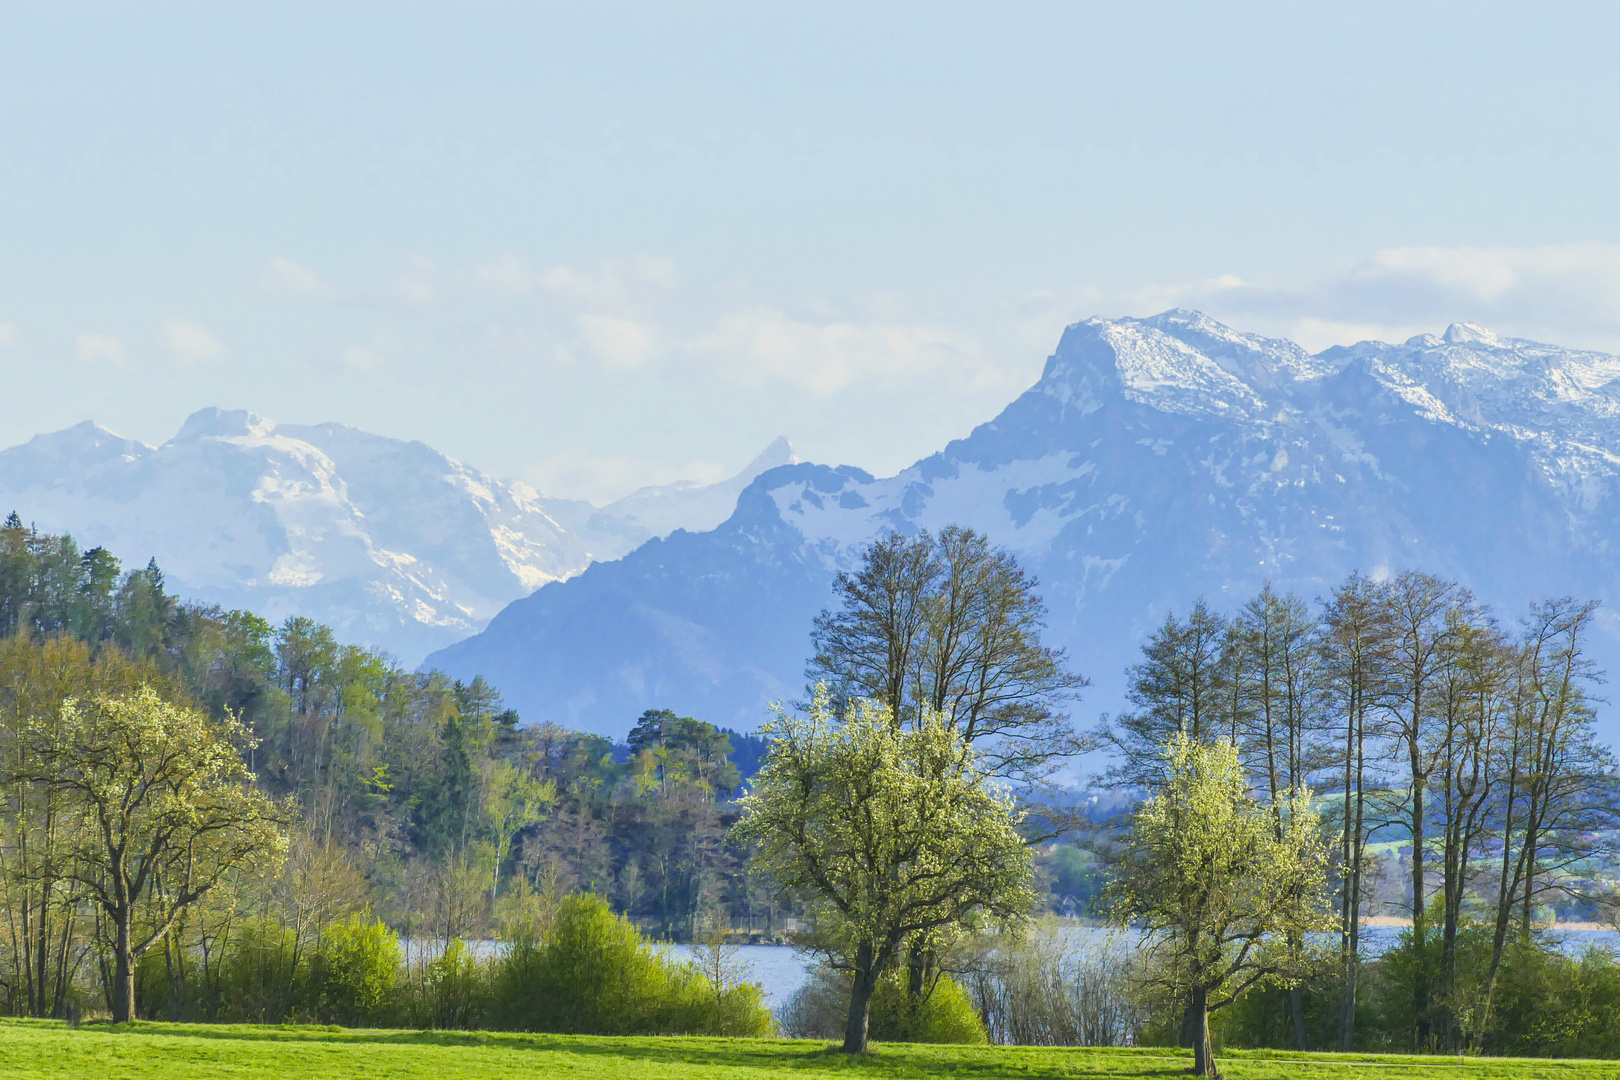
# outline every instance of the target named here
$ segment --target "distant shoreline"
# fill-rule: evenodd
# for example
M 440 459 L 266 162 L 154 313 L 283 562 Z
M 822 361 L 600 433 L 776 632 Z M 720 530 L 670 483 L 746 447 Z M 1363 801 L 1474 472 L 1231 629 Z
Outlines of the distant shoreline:
M 1538 923 L 1534 925 L 1536 929 L 1544 930 L 1582 932 L 1606 931 L 1617 930 L 1612 925 L 1596 922 L 1561 922 L 1552 924 Z M 1413 924 L 1409 916 L 1371 916 L 1362 918 L 1360 922 L 1363 927 L 1394 928 L 1408 928 Z

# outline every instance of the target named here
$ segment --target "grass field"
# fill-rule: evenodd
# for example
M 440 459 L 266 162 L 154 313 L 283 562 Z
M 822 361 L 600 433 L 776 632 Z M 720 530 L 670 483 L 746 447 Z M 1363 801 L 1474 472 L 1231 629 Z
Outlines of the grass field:
M 308 1026 L 275 1027 L 139 1024 L 117 1027 L 88 1025 L 74 1031 L 54 1022 L 0 1020 L 0 1077 L 81 1078 L 88 1080 L 184 1080 L 219 1077 L 276 1080 L 355 1077 L 442 1080 L 556 1077 L 566 1080 L 812 1080 L 819 1077 L 925 1078 L 1111 1078 L 1170 1077 L 1186 1072 L 1190 1059 L 1174 1050 L 977 1048 L 882 1045 L 868 1058 L 850 1061 L 817 1042 L 691 1038 L 626 1038 L 349 1030 Z M 1228 1077 L 1279 1080 L 1432 1077 L 1547 1078 L 1620 1080 L 1620 1062 L 1353 1055 L 1300 1055 L 1266 1052 L 1234 1052 L 1220 1059 Z

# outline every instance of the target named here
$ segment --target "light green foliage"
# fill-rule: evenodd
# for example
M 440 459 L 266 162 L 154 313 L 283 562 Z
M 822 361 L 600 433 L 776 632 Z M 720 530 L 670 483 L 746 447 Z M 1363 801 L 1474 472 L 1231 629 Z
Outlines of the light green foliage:
M 397 936 L 386 925 L 366 914 L 349 919 L 329 929 L 311 966 L 306 997 L 313 1015 L 347 1025 L 386 1025 L 393 1020 L 402 956 Z
M 979 1045 L 989 1042 L 986 1030 L 969 995 L 949 976 L 941 976 L 932 993 L 918 999 L 907 993 L 904 971 L 891 971 L 882 977 L 871 1001 L 870 1037 L 879 1042 Z M 840 973 L 824 963 L 815 965 L 808 978 L 781 1007 L 778 1015 L 782 1034 L 792 1038 L 828 1039 L 842 1038 L 846 1026 L 852 979 L 848 973 Z
M 1030 856 L 1017 828 L 1022 816 L 1008 793 L 990 783 L 977 754 L 937 713 L 923 711 L 911 725 L 896 725 L 889 710 L 863 698 L 851 703 L 841 721 L 833 715 L 825 687 L 818 687 L 808 716 L 800 718 L 779 709 L 766 730 L 776 741 L 744 805 L 738 838 L 757 844 L 756 865 L 787 889 L 804 896 L 816 918 L 815 947 L 854 978 L 846 1050 L 865 1048 L 867 1007 L 878 980 L 915 935 L 963 928 L 982 918 L 1014 923 L 1024 917 L 1033 902 Z
M 409 1026 L 434 1029 L 467 1029 L 481 1026 L 487 1009 L 490 985 L 487 964 L 480 962 L 466 942 L 455 940 L 441 954 L 421 967 L 418 977 L 411 982 L 405 1019 Z
M 496 1026 L 533 1031 L 612 1034 L 670 1033 L 758 1035 L 768 1033 L 772 1020 L 761 1004 L 757 986 L 745 983 L 718 991 L 691 965 L 674 963 L 646 943 L 636 928 L 599 898 L 583 894 L 562 901 L 546 939 L 516 943 L 500 963 L 495 974 L 492 1013 Z
M 695 1038 L 608 1038 L 580 1036 L 346 1030 L 318 1027 L 267 1027 L 139 1024 L 112 1028 L 87 1026 L 76 1031 L 54 1022 L 0 1020 L 0 1079 L 119 1080 L 312 1080 L 316 1078 L 387 1077 L 391 1080 L 648 1080 L 820 1080 L 825 1077 L 940 1080 L 1118 1080 L 1185 1076 L 1189 1057 L 1176 1050 L 885 1045 L 869 1058 L 826 1054 L 825 1044 L 786 1040 Z M 1472 1080 L 1618 1080 L 1620 1069 L 1615 1063 L 1384 1055 L 1300 1055 L 1263 1051 L 1226 1059 L 1232 1080 L 1431 1080 L 1448 1077 Z
M 908 994 L 904 979 L 900 972 L 890 972 L 880 983 L 873 999 L 872 1037 L 881 1042 L 982 1045 L 988 1042 L 986 1030 L 969 997 L 949 975 L 942 975 L 926 997 L 916 1001 Z
M 741 783 L 738 770 L 729 760 L 731 746 L 729 738 L 712 724 L 676 714 L 671 709 L 644 711 L 625 740 L 635 756 L 634 775 L 642 785 L 663 786 L 674 779 L 698 785 L 710 794 L 731 792 Z
M 1301 962 L 1296 944 L 1312 932 L 1330 928 L 1321 823 L 1306 790 L 1294 790 L 1268 809 L 1252 799 L 1236 749 L 1228 743 L 1203 744 L 1178 734 L 1164 750 L 1164 780 L 1135 815 L 1109 891 L 1114 919 L 1122 925 L 1137 925 L 1159 971 L 1158 980 L 1187 1008 L 1200 1076 L 1213 1072 L 1207 1028 L 1207 1012 L 1225 1006 L 1261 980 L 1289 981 Z
M 78 825 L 66 830 L 56 854 L 67 863 L 110 925 L 115 969 L 111 1009 L 116 1020 L 134 1017 L 134 962 L 166 935 L 177 920 L 237 868 L 251 861 L 274 864 L 286 851 L 285 811 L 252 786 L 238 748 L 252 740 L 233 716 L 215 720 L 199 711 L 167 702 L 148 684 L 131 693 L 98 695 L 86 703 L 69 699 L 56 717 L 37 720 L 27 733 L 28 755 L 12 779 L 46 789 L 61 797 L 60 813 Z
M 482 802 L 484 817 L 495 837 L 491 895 L 498 891 L 500 866 L 508 854 L 513 836 L 523 829 L 539 821 L 556 801 L 556 791 L 554 783 L 535 779 L 527 771 L 497 759 L 488 759 L 481 765 L 482 783 Z

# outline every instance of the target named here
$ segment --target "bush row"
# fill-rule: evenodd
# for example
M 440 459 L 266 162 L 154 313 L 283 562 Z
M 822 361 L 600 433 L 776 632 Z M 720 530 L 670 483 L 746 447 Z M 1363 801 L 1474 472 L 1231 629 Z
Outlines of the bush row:
M 692 1034 L 754 1036 L 769 1034 L 774 1024 L 755 984 L 717 986 L 690 964 L 674 962 L 648 944 L 637 929 L 596 896 L 582 895 L 563 900 L 546 934 L 512 942 L 500 955 L 483 959 L 458 940 L 433 960 L 407 966 L 395 933 L 377 919 L 357 918 L 330 927 L 315 945 L 301 952 L 296 935 L 275 924 L 250 923 L 236 929 L 216 954 L 179 958 L 158 948 L 146 953 L 139 966 L 137 999 L 142 1015 L 153 1019 L 240 1022 L 320 1022 L 350 1026 L 475 1029 L 588 1034 Z

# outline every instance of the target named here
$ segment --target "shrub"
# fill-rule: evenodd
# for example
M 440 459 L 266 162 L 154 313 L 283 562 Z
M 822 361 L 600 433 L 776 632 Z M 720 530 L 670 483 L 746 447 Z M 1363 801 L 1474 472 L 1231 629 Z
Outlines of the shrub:
M 491 965 L 478 959 L 464 941 L 454 940 L 439 957 L 415 967 L 404 989 L 405 1002 L 403 1010 L 407 1021 L 412 1027 L 437 1029 L 469 1029 L 485 1026 L 490 1002 Z
M 903 976 L 892 975 L 881 981 L 875 995 L 870 1023 L 871 1037 L 877 1041 L 982 1045 L 988 1042 L 986 1030 L 970 998 L 949 975 L 942 975 L 926 997 L 917 1002 L 910 1001 Z
M 1140 962 L 1133 951 L 1082 937 L 1072 929 L 1047 920 L 1022 940 L 1000 942 L 983 952 L 961 978 L 993 1042 L 1028 1045 L 1121 1046 L 1137 1044 L 1148 1016 L 1134 985 Z
M 1491 1053 L 1532 1056 L 1620 1058 L 1620 960 L 1603 950 L 1592 947 L 1576 958 L 1562 953 L 1551 943 L 1509 946 L 1498 981 L 1485 1043 Z
M 882 978 L 872 1000 L 869 1028 L 871 1038 L 878 1041 L 985 1045 L 989 1038 L 970 997 L 948 976 L 942 976 L 920 1006 L 908 1000 L 903 973 L 891 971 Z M 804 985 L 781 1007 L 777 1019 L 783 1034 L 795 1038 L 842 1039 L 847 1020 L 851 990 L 850 977 L 825 965 L 817 965 Z
M 294 933 L 271 920 L 242 919 L 226 933 L 210 939 L 206 950 L 197 944 L 158 943 L 137 961 L 137 1004 L 142 1017 L 167 1021 L 281 1022 L 295 1014 L 299 993 L 299 961 Z
M 758 1035 L 768 1033 L 772 1020 L 760 1004 L 758 988 L 746 984 L 719 992 L 689 964 L 677 964 L 652 949 L 629 921 L 613 914 L 605 901 L 589 894 L 567 898 L 560 904 L 546 940 L 516 941 L 496 967 L 491 1019 L 496 1026 L 531 1031 L 588 1034 L 691 1034 Z
M 203 997 L 201 1018 L 226 1022 L 280 1023 L 292 1016 L 298 1005 L 300 968 L 305 958 L 299 958 L 295 932 L 271 920 L 253 919 L 241 922 L 226 941 L 220 944 L 212 961 L 215 974 Z
M 304 997 L 310 1011 L 323 1022 L 352 1026 L 385 1026 L 394 1019 L 402 957 L 398 939 L 388 926 L 366 913 L 330 927 L 309 967 Z

